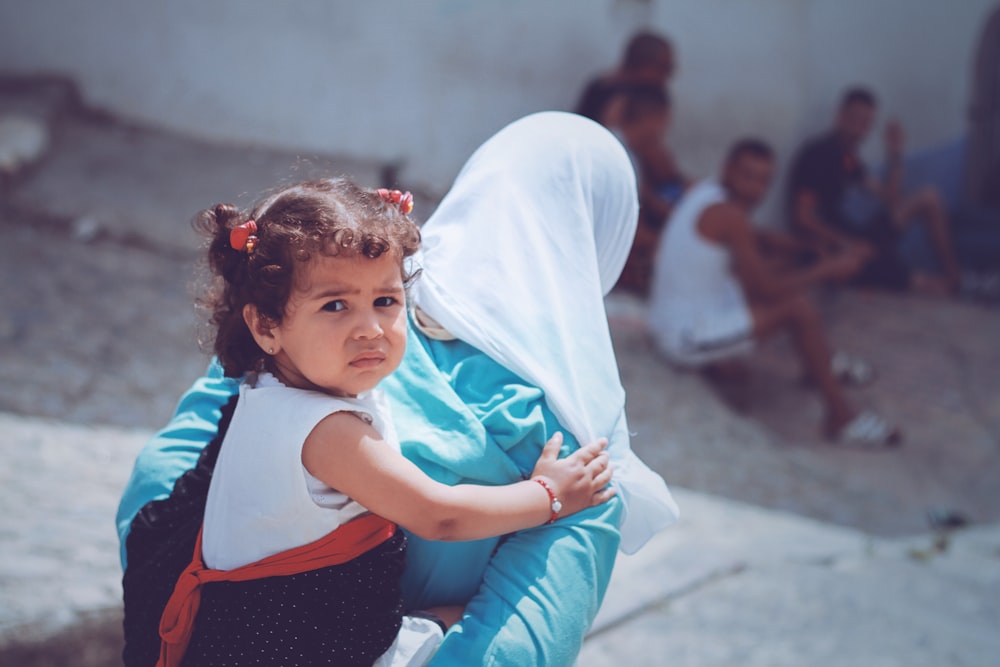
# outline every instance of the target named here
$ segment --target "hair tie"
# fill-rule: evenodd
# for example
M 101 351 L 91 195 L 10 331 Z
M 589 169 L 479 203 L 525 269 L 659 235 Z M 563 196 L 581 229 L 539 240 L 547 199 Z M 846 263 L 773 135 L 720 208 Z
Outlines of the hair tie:
M 412 211 L 414 207 L 414 201 L 412 193 L 408 191 L 404 192 L 397 190 L 391 190 L 384 188 L 380 188 L 375 191 L 384 200 L 398 206 L 401 212 L 405 215 L 409 215 Z
M 231 246 L 234 250 L 246 252 L 248 254 L 252 254 L 260 238 L 255 235 L 257 231 L 257 224 L 253 219 L 248 221 L 232 229 L 230 235 L 230 242 Z

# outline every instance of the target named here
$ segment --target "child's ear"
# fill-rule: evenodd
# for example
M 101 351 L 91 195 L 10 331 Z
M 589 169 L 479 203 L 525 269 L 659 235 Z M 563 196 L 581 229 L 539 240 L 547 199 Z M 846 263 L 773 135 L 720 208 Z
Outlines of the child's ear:
M 273 330 L 268 324 L 267 320 L 261 316 L 257 308 L 254 304 L 245 304 L 243 311 L 243 318 L 248 328 L 259 347 L 264 351 L 271 355 L 277 353 L 280 349 L 280 344 L 275 335 Z

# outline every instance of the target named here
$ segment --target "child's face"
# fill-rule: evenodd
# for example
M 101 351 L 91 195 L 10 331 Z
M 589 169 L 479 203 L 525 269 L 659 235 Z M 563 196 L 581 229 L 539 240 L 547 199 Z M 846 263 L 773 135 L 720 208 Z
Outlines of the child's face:
M 386 252 L 378 258 L 313 256 L 297 277 L 282 323 L 271 331 L 275 342 L 274 360 L 278 376 L 286 385 L 344 396 L 353 396 L 373 388 L 399 365 L 405 349 L 406 337 L 405 294 L 398 257 Z

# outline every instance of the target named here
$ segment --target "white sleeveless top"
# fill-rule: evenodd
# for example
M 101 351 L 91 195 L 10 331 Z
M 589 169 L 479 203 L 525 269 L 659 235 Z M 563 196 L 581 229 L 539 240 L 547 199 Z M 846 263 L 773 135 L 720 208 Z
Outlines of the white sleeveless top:
M 203 530 L 203 559 L 210 569 L 231 570 L 273 554 L 317 540 L 341 525 L 367 511 L 364 507 L 309 474 L 301 462 L 302 447 L 307 436 L 322 419 L 335 412 L 350 411 L 364 418 L 394 447 L 399 447 L 385 398 L 378 389 L 354 398 L 334 397 L 318 392 L 286 387 L 270 374 L 262 374 L 253 386 L 245 382 L 240 388 L 240 397 L 220 451 L 208 493 Z
M 742 288 L 732 270 L 729 252 L 724 247 L 701 236 L 697 227 L 700 217 L 711 206 L 726 201 L 726 194 L 721 185 L 712 179 L 699 182 L 686 193 L 669 219 L 658 248 L 650 297 L 649 328 L 659 346 L 673 361 L 683 364 L 696 364 L 731 355 L 740 349 L 752 347 L 752 320 Z

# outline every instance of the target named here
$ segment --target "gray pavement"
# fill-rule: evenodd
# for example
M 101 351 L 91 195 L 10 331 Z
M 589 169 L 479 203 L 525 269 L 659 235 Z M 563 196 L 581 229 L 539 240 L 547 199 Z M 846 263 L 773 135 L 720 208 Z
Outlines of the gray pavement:
M 852 394 L 860 404 L 873 405 L 905 427 L 907 441 L 899 451 L 868 453 L 833 448 L 818 436 L 819 402 L 804 386 L 784 341 L 763 345 L 745 382 L 719 386 L 667 366 L 649 347 L 642 325 L 642 304 L 617 294 L 608 301 L 636 449 L 677 491 L 683 519 L 636 555 L 620 559 L 605 606 L 581 654 L 580 665 L 994 665 L 1000 652 L 1000 322 L 1000 308 L 961 302 L 846 291 L 822 301 L 834 343 L 877 362 L 878 382 Z M 113 520 L 117 499 L 139 447 L 169 417 L 177 397 L 205 367 L 189 296 L 198 243 L 187 222 L 196 210 L 223 200 L 243 203 L 273 184 L 318 173 L 345 173 L 366 184 L 381 184 L 384 164 L 221 144 L 177 136 L 86 109 L 62 81 L 0 79 L 0 118 L 15 113 L 39 123 L 49 139 L 43 154 L 15 173 L 0 173 L 0 446 L 0 600 L 0 665 L 117 665 L 120 646 L 120 577 Z M 927 512 L 939 509 L 959 513 L 971 525 L 942 533 L 928 526 Z M 434 193 L 418 193 L 417 216 L 424 219 L 433 208 Z

